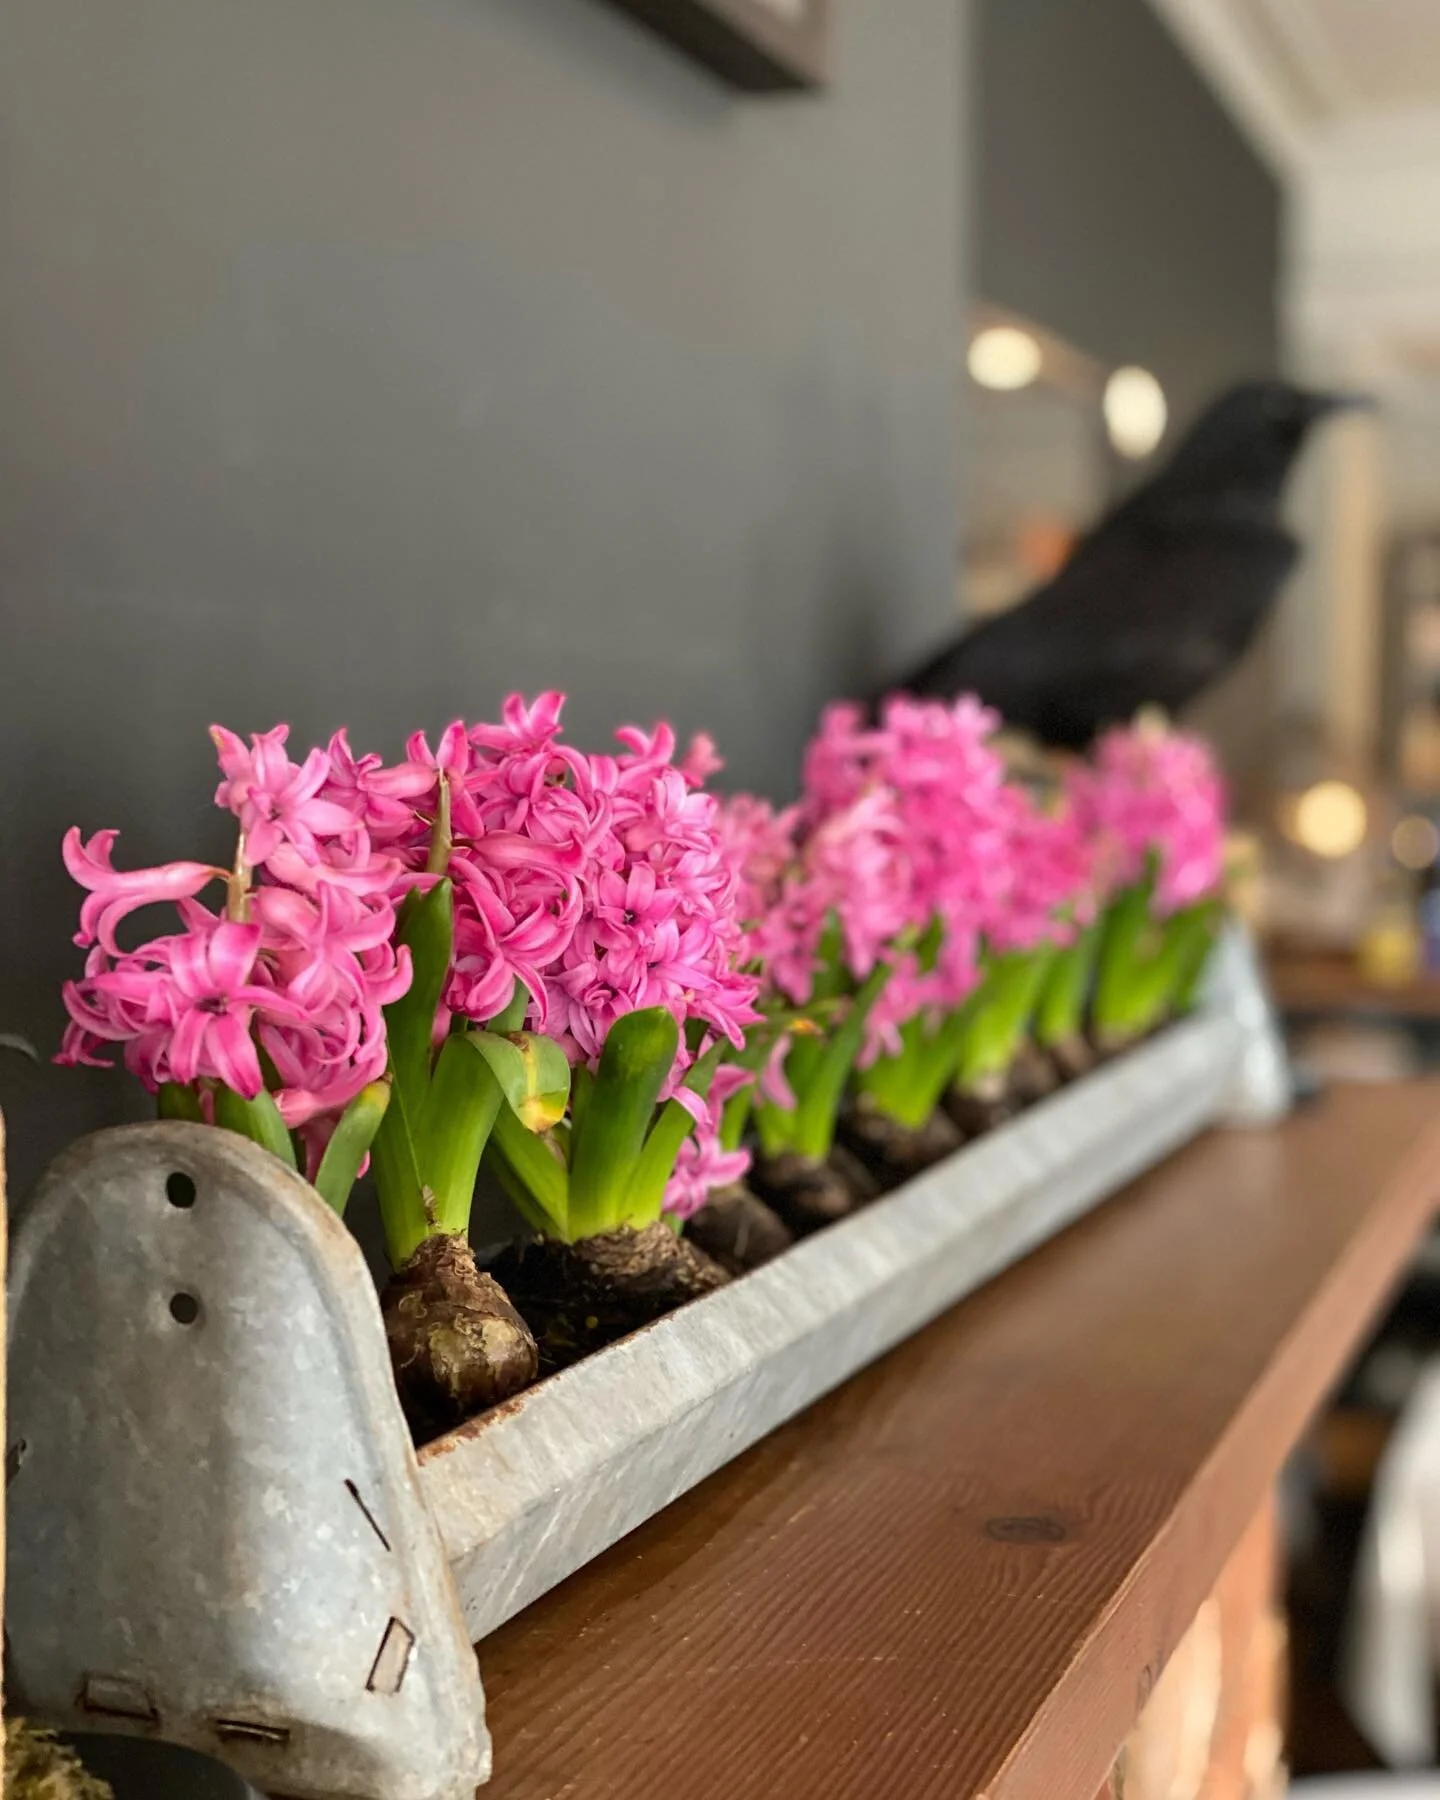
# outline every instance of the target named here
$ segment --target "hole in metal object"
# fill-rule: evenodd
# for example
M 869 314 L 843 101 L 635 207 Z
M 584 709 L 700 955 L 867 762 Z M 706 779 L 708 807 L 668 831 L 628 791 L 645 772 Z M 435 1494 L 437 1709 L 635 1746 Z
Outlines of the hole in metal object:
M 166 1195 L 171 1205 L 179 1209 L 190 1209 L 195 1205 L 197 1189 L 194 1180 L 187 1174 L 178 1171 L 170 1174 L 166 1182 Z
M 369 1691 L 382 1694 L 398 1693 L 405 1677 L 415 1640 L 414 1635 L 399 1619 L 392 1617 L 388 1624 L 366 1685 Z
M 291 1735 L 291 1728 L 258 1721 L 228 1718 L 217 1718 L 212 1721 L 217 1737 L 224 1741 L 244 1741 L 279 1747 L 288 1745 Z
M 347 1478 L 343 1484 L 361 1511 L 376 1536 L 388 1553 L 391 1549 L 390 1542 L 353 1481 Z
M 8 1446 L 5 1455 L 5 1480 L 7 1487 L 15 1478 L 29 1453 L 29 1445 L 27 1439 L 19 1438 Z
M 183 1291 L 173 1295 L 169 1303 L 169 1310 L 175 1321 L 183 1326 L 193 1325 L 200 1317 L 200 1304 L 194 1295 Z
M 146 1689 L 138 1682 L 125 1678 L 96 1675 L 87 1675 L 80 1696 L 80 1708 L 90 1714 L 142 1722 L 153 1726 L 159 1723 L 158 1710 Z

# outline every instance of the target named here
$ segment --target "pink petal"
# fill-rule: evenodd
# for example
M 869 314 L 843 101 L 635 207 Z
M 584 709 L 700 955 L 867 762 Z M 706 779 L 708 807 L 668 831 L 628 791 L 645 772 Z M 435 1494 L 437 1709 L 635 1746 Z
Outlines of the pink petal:
M 246 1099 L 254 1099 L 264 1086 L 256 1049 L 245 1024 L 233 1014 L 211 1017 L 206 1040 L 215 1075 L 227 1086 Z

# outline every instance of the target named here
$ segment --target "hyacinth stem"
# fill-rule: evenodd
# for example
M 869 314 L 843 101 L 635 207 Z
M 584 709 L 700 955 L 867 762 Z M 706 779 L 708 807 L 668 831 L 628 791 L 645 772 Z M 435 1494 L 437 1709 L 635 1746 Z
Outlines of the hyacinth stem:
M 823 1035 L 825 1027 L 817 1016 L 828 1014 L 836 1003 L 829 1001 L 805 1008 L 771 1010 L 760 1024 L 752 1026 L 746 1033 L 744 1047 L 738 1051 L 727 1049 L 721 1060 L 749 1071 L 756 1078 L 732 1094 L 723 1107 L 717 1137 L 722 1151 L 733 1152 L 741 1149 L 759 1097 L 761 1075 L 782 1040 L 798 1036 L 817 1038 Z
M 250 894 L 254 872 L 247 860 L 245 834 L 243 830 L 238 835 L 232 868 L 226 879 L 226 918 L 232 922 L 248 923 L 250 915 Z
M 163 1120 L 178 1120 L 195 1123 L 202 1123 L 204 1118 L 198 1095 L 192 1086 L 174 1082 L 168 1082 L 161 1085 L 157 1093 L 157 1116 Z
M 1147 880 L 1118 895 L 1105 917 L 1099 952 L 1092 1021 L 1102 1038 L 1115 1043 L 1139 1036 L 1193 1002 L 1222 911 L 1218 900 L 1211 898 L 1180 909 L 1161 921 L 1153 914 L 1153 884 Z
M 570 1124 L 541 1138 L 525 1131 L 511 1108 L 500 1112 L 490 1146 L 490 1165 L 527 1220 L 546 1235 L 571 1244 L 627 1227 L 639 1230 L 661 1219 L 665 1192 L 681 1148 L 695 1127 L 692 1113 L 675 1098 L 659 1105 L 659 1095 L 672 1071 L 679 1046 L 678 1028 L 666 1008 L 649 1008 L 625 1015 L 610 1027 L 596 1072 L 577 1071 L 572 1088 Z M 683 1085 L 705 1097 L 724 1049 L 718 1043 L 692 1064 Z
M 263 1089 L 254 1099 L 249 1099 L 218 1083 L 214 1090 L 214 1118 L 216 1125 L 244 1136 L 268 1150 L 291 1169 L 299 1169 L 294 1142 L 272 1095 Z
M 443 878 L 424 894 L 411 894 L 401 912 L 399 938 L 410 951 L 413 973 L 410 991 L 386 1009 L 391 1091 L 374 1133 L 373 1160 L 388 1251 L 395 1269 L 403 1269 L 428 1236 L 464 1236 L 468 1229 L 479 1165 L 497 1119 L 508 1114 L 525 1135 L 553 1126 L 563 1113 L 569 1090 L 569 1071 L 561 1048 L 549 1040 L 517 1030 L 469 1030 L 460 1020 L 435 1048 L 434 1030 L 453 950 L 453 887 Z M 494 1023 L 513 1028 L 522 1020 L 529 1000 L 518 986 L 510 1004 Z M 437 830 L 447 815 L 443 798 Z
M 342 1114 L 320 1161 L 313 1184 L 321 1196 L 343 1217 L 355 1181 L 372 1145 L 389 1104 L 391 1089 L 387 1080 L 368 1083 L 350 1102 Z
M 660 1092 L 673 1067 L 679 1047 L 679 1028 L 664 1008 L 649 1008 L 623 1016 L 609 1030 L 582 1113 L 573 1125 L 569 1146 L 566 1240 L 571 1242 L 629 1223 L 651 1222 L 629 1216 L 641 1204 L 631 1189 L 656 1112 Z
M 373 1164 L 387 1246 L 393 1268 L 402 1269 L 426 1237 L 439 1228 L 434 1213 L 434 1197 L 424 1178 L 419 1149 L 429 1091 L 433 1026 L 453 947 L 453 892 L 449 880 L 441 880 L 425 894 L 411 893 L 400 912 L 397 941 L 410 950 L 413 973 L 409 991 L 385 1010 L 392 1098 L 374 1143 Z
M 879 964 L 854 995 L 842 1017 L 827 1033 L 796 1035 L 785 1060 L 785 1077 L 797 1101 L 792 1111 L 764 1100 L 756 1103 L 753 1115 L 763 1151 L 771 1158 L 789 1150 L 817 1161 L 827 1157 L 833 1147 L 837 1122 L 849 1080 L 862 1047 L 868 1017 L 891 975 L 890 965 Z
M 1074 1042 L 1083 1032 L 1090 997 L 1101 933 L 1100 925 L 1096 923 L 1080 931 L 1069 945 L 1057 950 L 1042 984 L 1035 1012 L 1034 1036 L 1043 1047 L 1050 1048 Z
M 997 958 L 990 966 L 967 1024 L 963 1046 L 955 1068 L 955 1079 L 962 1088 L 1009 1071 L 1029 1030 L 1043 984 L 1051 968 L 1055 953 L 1054 946 L 1044 945 L 1028 951 L 1014 952 Z
M 1185 940 L 1176 947 L 1177 978 L 1171 1004 L 1174 1012 L 1181 1015 L 1190 1013 L 1198 1004 L 1205 974 L 1224 916 L 1224 903 L 1216 896 L 1187 910 L 1183 916 L 1188 923 L 1176 927 Z
M 756 1103 L 756 1085 L 752 1083 L 733 1094 L 723 1107 L 718 1135 L 720 1146 L 725 1152 L 733 1152 L 741 1149 Z
M 935 1025 L 918 1016 L 900 1027 L 902 1049 L 898 1053 L 877 1058 L 869 1067 L 858 1072 L 855 1084 L 881 1111 L 907 1129 L 918 1130 L 930 1119 L 954 1076 L 985 983 L 984 978 L 970 999 Z
M 437 795 L 437 814 L 432 826 L 431 838 L 426 866 L 427 873 L 443 877 L 447 873 L 453 849 L 452 808 L 452 795 L 448 776 L 443 772 L 438 776 Z

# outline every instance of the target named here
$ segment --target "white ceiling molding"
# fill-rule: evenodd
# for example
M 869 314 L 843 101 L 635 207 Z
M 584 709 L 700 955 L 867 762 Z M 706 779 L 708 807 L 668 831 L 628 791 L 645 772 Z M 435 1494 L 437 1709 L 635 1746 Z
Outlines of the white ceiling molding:
M 1303 162 L 1317 129 L 1319 106 L 1280 44 L 1275 43 L 1273 23 L 1264 7 L 1246 0 L 1151 0 L 1153 5 L 1255 146 L 1282 175 L 1291 176 Z
M 1151 0 L 1253 143 L 1285 181 L 1289 201 L 1282 305 L 1294 363 L 1308 372 L 1385 381 L 1440 359 L 1440 0 Z

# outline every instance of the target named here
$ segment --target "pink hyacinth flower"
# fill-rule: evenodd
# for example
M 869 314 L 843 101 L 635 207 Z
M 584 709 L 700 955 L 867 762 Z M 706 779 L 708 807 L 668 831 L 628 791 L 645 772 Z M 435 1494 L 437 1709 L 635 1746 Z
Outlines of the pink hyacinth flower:
M 1104 733 L 1088 762 L 1071 768 L 1066 788 L 1076 815 L 1095 840 L 1113 886 L 1127 886 L 1139 880 L 1151 856 L 1157 861 L 1156 910 L 1162 917 L 1218 891 L 1223 877 L 1226 809 L 1225 783 L 1209 747 L 1202 739 L 1146 721 Z
M 216 791 L 216 803 L 235 814 L 245 836 L 246 860 L 252 865 L 265 864 L 282 844 L 290 844 L 304 861 L 314 863 L 320 859 L 318 839 L 350 831 L 357 822 L 350 808 L 319 796 L 332 772 L 326 751 L 314 748 L 301 765 L 292 764 L 285 751 L 289 726 L 281 725 L 266 733 L 253 735 L 249 750 L 237 735 L 218 725 L 210 726 L 224 778 Z
M 97 942 L 111 955 L 120 954 L 114 930 L 128 914 L 146 905 L 195 897 L 213 880 L 226 878 L 226 870 L 194 862 L 179 861 L 152 868 L 129 871 L 115 871 L 110 858 L 119 833 L 113 829 L 98 831 L 86 842 L 77 828 L 73 827 L 63 836 L 62 851 L 65 867 L 75 882 L 89 891 L 89 897 L 82 903 L 79 928 L 73 940 L 83 948 Z

